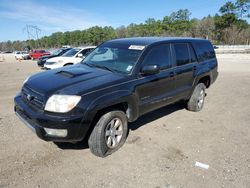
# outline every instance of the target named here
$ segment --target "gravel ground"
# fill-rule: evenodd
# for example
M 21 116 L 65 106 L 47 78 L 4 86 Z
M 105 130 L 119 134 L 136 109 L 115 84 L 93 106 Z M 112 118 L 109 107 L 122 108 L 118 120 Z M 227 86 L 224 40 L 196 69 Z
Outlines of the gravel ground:
M 234 55 L 218 55 L 220 75 L 215 84 L 209 89 L 204 108 L 200 113 L 189 112 L 178 105 L 172 105 L 146 115 L 130 125 L 130 132 L 126 143 L 119 151 L 106 158 L 99 158 L 92 155 L 85 142 L 75 145 L 66 143 L 61 149 L 52 143 L 40 140 L 16 117 L 13 111 L 13 98 L 20 89 L 23 81 L 28 75 L 41 71 L 33 61 L 24 61 L 20 63 L 10 60 L 0 63 L 0 141 L 1 145 L 0 154 L 0 188 L 11 187 L 124 187 L 178 188 L 183 187 L 194 188 L 229 187 L 246 188 L 250 187 L 250 55 Z M 195 166 L 196 161 L 210 165 L 208 170 L 204 169 Z

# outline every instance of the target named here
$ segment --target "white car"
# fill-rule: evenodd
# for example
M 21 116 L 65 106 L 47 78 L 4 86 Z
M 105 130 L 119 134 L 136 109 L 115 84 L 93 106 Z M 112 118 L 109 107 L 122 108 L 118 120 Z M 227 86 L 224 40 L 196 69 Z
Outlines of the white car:
M 44 66 L 44 68 L 48 70 L 51 69 L 59 68 L 65 66 L 71 65 L 79 63 L 84 59 L 86 55 L 92 51 L 92 50 L 96 48 L 96 46 L 89 46 L 85 47 L 81 47 L 73 48 L 61 56 L 48 59 L 45 63 Z
M 13 54 L 15 55 L 15 59 L 18 60 L 23 60 L 31 58 L 30 57 L 29 53 L 26 51 L 17 51 Z

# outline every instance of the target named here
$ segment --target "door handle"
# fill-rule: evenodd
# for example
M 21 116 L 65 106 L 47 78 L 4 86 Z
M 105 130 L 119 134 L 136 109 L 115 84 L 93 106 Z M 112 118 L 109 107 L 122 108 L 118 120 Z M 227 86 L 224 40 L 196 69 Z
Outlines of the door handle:
M 195 65 L 193 68 L 193 71 L 196 71 L 197 69 L 197 67 Z

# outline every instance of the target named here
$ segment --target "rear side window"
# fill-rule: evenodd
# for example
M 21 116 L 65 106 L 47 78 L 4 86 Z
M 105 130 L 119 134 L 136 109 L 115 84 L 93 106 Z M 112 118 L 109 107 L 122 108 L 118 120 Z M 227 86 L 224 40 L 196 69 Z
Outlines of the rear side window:
M 190 63 L 189 47 L 190 46 L 186 43 L 181 43 L 177 44 L 173 44 L 174 52 L 175 50 L 176 62 L 177 66 L 185 65 L 186 64 Z
M 93 49 L 86 49 L 84 50 L 80 53 L 84 56 L 88 55 L 92 50 L 93 52 Z
M 199 61 L 204 61 L 215 58 L 215 54 L 212 44 L 208 41 L 204 41 L 206 42 L 198 42 L 194 43 L 195 49 L 196 47 L 197 54 Z
M 162 70 L 163 69 L 170 68 L 172 66 L 171 57 L 170 45 L 168 44 L 164 44 L 162 45 L 156 46 L 152 48 L 146 56 L 144 60 L 144 65 L 149 65 L 158 64 Z

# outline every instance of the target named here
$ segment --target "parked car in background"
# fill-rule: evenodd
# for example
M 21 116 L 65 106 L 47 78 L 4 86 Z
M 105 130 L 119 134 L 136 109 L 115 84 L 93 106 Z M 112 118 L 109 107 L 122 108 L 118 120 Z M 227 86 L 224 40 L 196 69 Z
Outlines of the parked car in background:
M 51 54 L 52 55 L 44 56 L 40 57 L 38 61 L 37 60 L 37 65 L 41 67 L 44 67 L 45 62 L 49 59 L 55 57 L 61 56 L 68 51 L 72 49 L 73 48 L 62 48 L 58 49 Z
M 34 50 L 34 51 L 30 53 L 30 56 L 32 60 L 37 59 L 38 59 L 43 56 L 46 56 L 51 55 L 50 52 L 43 50 Z
M 47 60 L 44 65 L 44 68 L 48 70 L 51 69 L 59 68 L 65 66 L 76 64 L 81 62 L 86 56 L 88 54 L 94 49 L 97 47 L 95 46 L 89 46 L 85 47 L 81 47 L 73 48 L 70 50 L 66 52 L 66 53 L 59 57 L 55 57 Z
M 6 54 L 12 53 L 12 51 L 4 51 L 1 53 Z
M 15 51 L 14 54 L 16 60 L 23 60 L 30 59 L 30 56 L 28 52 L 26 51 Z

